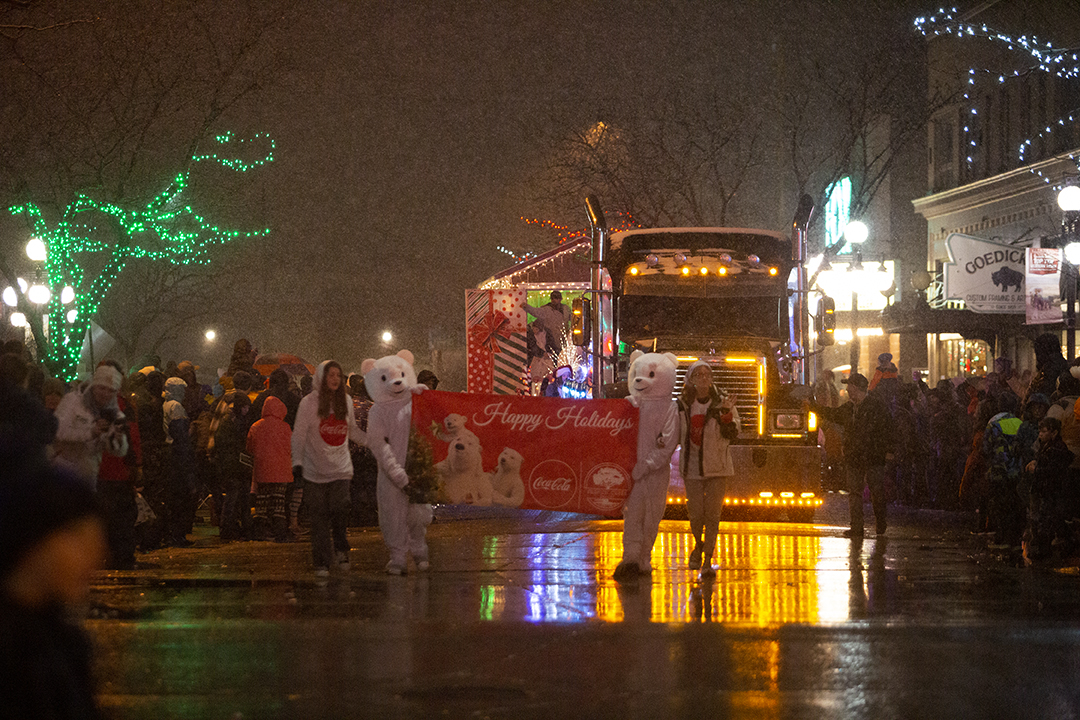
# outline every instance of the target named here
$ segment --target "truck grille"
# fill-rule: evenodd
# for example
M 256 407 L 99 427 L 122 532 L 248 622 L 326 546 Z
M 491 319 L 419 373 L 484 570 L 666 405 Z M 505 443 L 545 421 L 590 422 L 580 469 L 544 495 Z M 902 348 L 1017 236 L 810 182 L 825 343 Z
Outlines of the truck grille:
M 718 359 L 715 363 L 710 361 L 714 384 L 723 392 L 736 395 L 736 405 L 741 421 L 740 434 L 741 438 L 757 437 L 758 405 L 758 363 L 728 363 Z M 678 366 L 674 396 L 678 398 L 684 386 L 689 365 Z

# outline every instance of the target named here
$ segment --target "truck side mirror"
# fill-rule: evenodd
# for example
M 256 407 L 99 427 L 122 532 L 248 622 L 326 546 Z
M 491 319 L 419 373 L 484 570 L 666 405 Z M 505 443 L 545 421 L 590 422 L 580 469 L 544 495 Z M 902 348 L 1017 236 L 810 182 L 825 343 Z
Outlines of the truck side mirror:
M 582 297 L 578 297 L 573 300 L 571 306 L 571 331 L 573 344 L 577 346 L 586 346 L 589 342 L 591 334 L 591 324 L 590 301 Z
M 834 337 L 836 323 L 835 312 L 835 302 L 833 298 L 826 296 L 819 299 L 816 319 L 818 330 L 818 343 L 822 346 L 832 346 L 835 342 L 835 335 Z

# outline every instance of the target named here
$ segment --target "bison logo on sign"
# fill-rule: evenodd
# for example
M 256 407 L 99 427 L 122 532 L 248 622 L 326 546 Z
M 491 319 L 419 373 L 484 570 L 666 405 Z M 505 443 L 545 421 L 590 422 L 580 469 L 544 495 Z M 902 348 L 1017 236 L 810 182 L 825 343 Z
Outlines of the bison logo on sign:
M 1007 292 L 1009 287 L 1015 286 L 1015 292 L 1019 292 L 1021 288 L 1021 284 L 1024 280 L 1024 274 L 1019 272 L 1011 267 L 1006 266 L 1002 266 L 991 275 L 992 282 L 1004 292 Z

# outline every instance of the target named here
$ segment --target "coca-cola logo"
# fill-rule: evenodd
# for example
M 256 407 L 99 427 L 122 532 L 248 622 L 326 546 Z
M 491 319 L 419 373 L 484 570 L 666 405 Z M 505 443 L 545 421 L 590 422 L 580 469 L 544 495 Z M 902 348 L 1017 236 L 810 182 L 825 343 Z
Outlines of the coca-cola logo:
M 345 442 L 348 432 L 348 427 L 346 421 L 330 416 L 321 421 L 319 427 L 320 434 L 323 440 L 327 445 L 334 446 L 340 446 Z
M 576 493 L 578 484 L 576 475 L 571 467 L 567 463 L 557 460 L 546 460 L 539 463 L 533 468 L 529 478 L 528 487 L 531 495 L 536 504 L 543 508 L 556 509 L 563 507 L 571 501 Z
M 584 499 L 587 504 L 603 515 L 616 515 L 621 510 L 628 496 L 632 485 L 630 473 L 624 468 L 612 463 L 602 463 L 593 467 L 585 474 L 584 491 Z

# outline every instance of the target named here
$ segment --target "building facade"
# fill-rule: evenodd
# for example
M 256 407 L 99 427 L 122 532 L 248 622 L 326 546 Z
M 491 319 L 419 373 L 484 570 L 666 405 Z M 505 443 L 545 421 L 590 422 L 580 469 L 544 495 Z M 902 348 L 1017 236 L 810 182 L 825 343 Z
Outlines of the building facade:
M 928 90 L 932 99 L 948 98 L 929 122 L 926 170 L 927 194 L 912 201 L 915 212 L 926 221 L 927 275 L 921 278 L 925 287 L 885 314 L 886 330 L 925 330 L 929 380 L 987 373 L 998 355 L 1008 357 L 1020 372 L 1034 365 L 1031 339 L 1044 332 L 1063 334 L 1063 324 L 1028 325 L 1022 313 L 971 308 L 945 291 L 944 270 L 948 264 L 972 260 L 950 254 L 949 238 L 955 234 L 985 240 L 988 248 L 1060 247 L 1062 243 L 1062 213 L 1057 204 L 1057 193 L 1063 185 L 1077 183 L 1080 142 L 1080 73 L 1075 48 L 1080 46 L 1080 17 L 1060 3 L 1026 3 L 1019 0 L 998 0 L 923 21 L 928 43 Z

